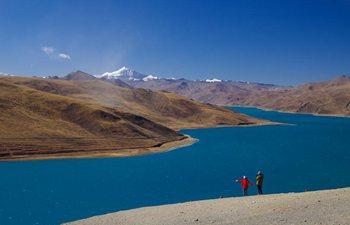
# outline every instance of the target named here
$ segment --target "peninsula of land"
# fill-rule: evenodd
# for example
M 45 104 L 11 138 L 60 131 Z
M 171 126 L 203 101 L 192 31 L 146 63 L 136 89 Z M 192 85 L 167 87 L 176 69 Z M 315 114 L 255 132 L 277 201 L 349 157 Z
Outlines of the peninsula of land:
M 45 159 L 103 157 L 131 156 L 165 151 L 194 143 L 196 140 L 180 133 L 176 130 L 187 128 L 201 128 L 223 126 L 247 126 L 273 124 L 270 122 L 250 117 L 224 107 L 201 103 L 176 94 L 162 91 L 153 91 L 140 88 L 134 88 L 119 80 L 109 80 L 97 78 L 81 71 L 77 71 L 60 78 L 54 79 L 26 77 L 16 77 L 4 76 L 0 78 L 0 161 Z

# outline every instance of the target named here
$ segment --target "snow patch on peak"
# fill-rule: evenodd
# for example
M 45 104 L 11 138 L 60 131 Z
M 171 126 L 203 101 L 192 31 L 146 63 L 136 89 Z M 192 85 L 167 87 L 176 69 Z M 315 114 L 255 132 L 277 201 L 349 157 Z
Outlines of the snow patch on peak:
M 136 81 L 139 82 L 145 82 L 155 80 L 160 80 L 164 79 L 165 80 L 178 80 L 174 77 L 168 78 L 161 77 L 154 75 L 140 73 L 132 69 L 125 66 L 124 66 L 119 69 L 115 71 L 110 72 L 106 72 L 100 75 L 95 75 L 96 78 L 101 78 L 111 80 L 119 79 L 128 83 L 129 82 L 131 83 Z M 221 82 L 221 80 L 216 79 L 212 79 L 216 81 L 213 82 Z M 210 81 L 209 79 L 208 82 Z
M 0 76 L 14 76 L 14 75 L 2 72 L 0 72 Z
M 159 79 L 157 76 L 149 75 L 145 77 L 142 79 L 142 80 L 146 82 L 147 81 Z
M 123 66 L 123 67 L 115 71 L 110 72 L 106 72 L 100 75 L 99 75 L 94 76 L 98 78 L 113 79 L 118 79 L 130 81 L 138 81 L 142 79 L 148 75 L 141 74 L 127 67 Z
M 127 67 L 123 66 L 123 67 L 115 71 L 111 72 L 107 72 L 100 75 L 98 75 L 94 76 L 98 78 L 111 79 L 120 79 L 124 81 L 144 81 L 144 82 L 153 80 L 160 79 L 159 77 L 152 75 L 148 75 L 140 73 L 131 69 Z
M 214 78 L 212 79 L 206 79 L 205 82 L 209 83 L 222 82 L 222 80 Z
M 127 71 L 133 71 L 129 68 L 124 66 L 123 67 L 116 71 L 114 72 L 118 73 L 121 73 Z

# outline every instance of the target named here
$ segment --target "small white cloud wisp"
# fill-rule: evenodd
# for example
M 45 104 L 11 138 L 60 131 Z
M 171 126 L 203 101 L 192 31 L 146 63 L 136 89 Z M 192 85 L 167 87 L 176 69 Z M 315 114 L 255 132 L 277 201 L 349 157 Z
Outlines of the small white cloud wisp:
M 57 56 L 62 59 L 69 60 L 71 59 L 70 55 L 62 53 L 61 53 Z
M 49 55 L 52 55 L 55 51 L 56 50 L 52 47 L 45 46 L 41 47 L 41 52 L 42 50 L 45 54 Z
M 55 53 L 57 52 L 55 48 L 54 47 L 44 46 L 40 48 L 42 52 L 43 52 L 52 59 L 58 58 L 59 59 L 70 60 L 71 58 L 69 54 L 63 53 Z

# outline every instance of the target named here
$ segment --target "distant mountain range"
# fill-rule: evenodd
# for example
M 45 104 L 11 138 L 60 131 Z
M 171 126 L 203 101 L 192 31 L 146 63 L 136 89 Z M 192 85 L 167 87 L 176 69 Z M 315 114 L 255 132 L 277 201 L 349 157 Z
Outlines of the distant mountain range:
M 131 87 L 148 89 L 156 91 L 166 91 L 176 93 L 185 97 L 205 103 L 220 105 L 247 106 L 251 106 L 274 110 L 279 110 L 289 112 L 309 113 L 314 114 L 331 115 L 350 116 L 350 80 L 349 76 L 344 75 L 329 81 L 315 82 L 293 87 L 251 82 L 223 80 L 214 78 L 199 80 L 194 80 L 167 78 L 162 78 L 161 76 L 147 75 L 126 67 L 122 68 L 113 72 L 107 72 L 96 76 L 89 75 L 89 79 L 101 79 L 123 87 L 133 88 Z M 53 79 L 81 79 L 78 72 L 75 72 L 75 78 L 70 78 L 68 74 L 65 78 L 56 77 L 47 77 Z
M 333 80 L 304 84 L 304 85 L 293 87 L 286 87 L 267 84 L 253 83 L 247 83 L 228 81 L 217 83 L 200 82 L 196 81 L 178 80 L 174 81 L 156 80 L 148 82 L 136 83 L 133 85 L 137 87 L 148 88 L 154 90 L 167 90 L 202 102 L 220 105 L 251 106 L 274 110 L 278 110 L 288 112 L 309 113 L 314 114 L 331 115 L 350 116 L 350 76 L 341 76 Z
M 13 76 L 13 75 L 1 72 L 0 71 L 0 76 Z
M 155 80 L 177 80 L 174 78 L 162 78 L 158 76 L 152 75 L 147 75 L 136 71 L 132 69 L 128 68 L 124 66 L 118 70 L 111 72 L 106 72 L 100 75 L 95 75 L 95 77 L 100 78 L 108 79 L 109 80 L 118 79 L 122 80 L 126 82 L 145 82 Z M 212 79 L 207 79 L 203 80 L 203 81 L 211 83 L 217 82 L 221 82 L 222 80 L 215 78 L 210 78 Z
M 110 79 L 121 79 L 129 85 L 135 87 L 156 90 L 164 90 L 206 103 L 221 105 L 251 106 L 274 110 L 279 110 L 287 112 L 309 113 L 316 114 L 350 116 L 350 77 L 344 75 L 329 81 L 315 82 L 293 87 L 259 83 L 239 81 L 226 81 L 215 78 L 200 80 L 175 79 L 161 78 L 158 76 L 150 76 L 152 78 L 148 79 L 149 76 L 123 67 L 122 69 L 111 73 L 106 73 L 97 77 L 103 77 L 113 73 L 116 76 L 110 76 Z
M 270 89 L 253 92 L 245 98 L 235 101 L 228 102 L 228 104 L 234 104 L 259 107 L 267 109 L 278 110 L 287 112 L 308 113 L 314 114 L 327 115 L 350 116 L 350 76 L 340 76 L 333 80 L 320 82 L 309 83 L 294 87 L 278 89 Z

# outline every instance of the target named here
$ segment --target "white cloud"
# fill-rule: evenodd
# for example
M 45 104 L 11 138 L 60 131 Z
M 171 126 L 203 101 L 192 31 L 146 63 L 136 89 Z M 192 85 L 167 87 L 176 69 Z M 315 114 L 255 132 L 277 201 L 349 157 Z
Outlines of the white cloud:
M 71 59 L 70 55 L 63 53 L 57 53 L 56 49 L 54 47 L 44 46 L 40 48 L 42 52 L 43 52 L 47 55 L 52 59 L 57 59 L 57 58 L 66 60 L 70 60 Z
M 71 59 L 70 55 L 62 53 L 61 52 L 58 56 L 59 58 L 69 60 Z
M 56 50 L 52 47 L 45 46 L 41 47 L 41 52 L 42 50 L 45 54 L 49 55 L 52 55 L 55 51 Z

